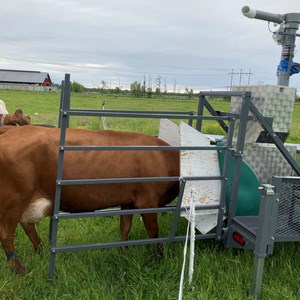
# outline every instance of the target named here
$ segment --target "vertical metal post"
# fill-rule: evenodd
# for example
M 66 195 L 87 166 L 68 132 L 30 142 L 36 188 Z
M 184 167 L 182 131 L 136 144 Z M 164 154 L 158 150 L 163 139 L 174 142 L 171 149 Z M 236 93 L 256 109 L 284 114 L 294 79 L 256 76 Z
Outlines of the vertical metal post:
M 188 125 L 192 127 L 193 125 L 193 118 L 190 118 L 188 121 Z M 194 116 L 194 111 L 190 111 L 192 112 L 189 112 L 189 115 Z
M 201 93 L 200 92 L 199 98 L 197 114 L 197 116 L 203 116 L 204 111 L 204 107 L 205 95 L 204 95 Z M 197 129 L 200 133 L 202 129 L 202 119 L 197 119 L 196 126 L 196 131 Z
M 249 108 L 249 104 L 251 101 L 251 92 L 244 92 L 242 99 L 242 104 L 239 123 L 239 128 L 237 142 L 236 151 L 233 153 L 234 157 L 234 169 L 232 179 L 232 186 L 230 198 L 228 217 L 228 224 L 230 224 L 232 219 L 236 214 L 237 205 L 240 174 L 240 170 L 242 165 L 242 158 L 243 154 L 247 123 L 248 119 Z
M 176 209 L 173 215 L 173 219 L 171 231 L 170 235 L 170 239 L 173 240 L 177 230 L 177 226 L 180 215 L 180 210 L 183 196 L 185 188 L 186 182 L 186 180 L 181 180 L 180 183 L 180 188 L 177 202 Z
M 56 185 L 55 197 L 53 215 L 51 218 L 51 230 L 50 228 L 51 236 L 51 244 L 50 263 L 48 280 L 51 284 L 53 281 L 55 270 L 55 259 L 56 255 L 55 248 L 57 244 L 58 224 L 59 220 L 57 216 L 59 213 L 61 194 L 61 189 L 60 180 L 62 180 L 63 174 L 64 152 L 64 148 L 66 136 L 66 130 L 69 125 L 69 115 L 65 112 L 70 109 L 70 75 L 66 73 L 64 83 L 63 101 L 62 108 L 60 112 L 61 116 L 61 130 L 58 160 L 57 178 Z
M 226 193 L 228 186 L 227 188 L 228 183 L 229 169 L 231 157 L 232 145 L 235 122 L 235 118 L 231 118 L 229 121 L 228 134 L 227 136 L 226 149 L 224 157 L 224 162 L 221 187 L 220 200 L 220 209 L 218 214 L 218 218 L 216 230 L 217 240 L 221 239 L 223 225 L 223 221 L 225 212 L 226 200 Z
M 251 294 L 253 297 L 253 298 L 258 300 L 261 299 L 261 293 L 262 283 L 264 264 L 265 260 L 265 256 L 261 257 L 260 257 L 256 255 L 254 257 L 254 265 L 252 277 L 252 281 Z
M 261 299 L 261 291 L 262 285 L 264 264 L 267 254 L 271 254 L 273 249 L 275 230 L 275 226 L 277 217 L 278 207 L 278 202 L 275 195 L 275 187 L 269 184 L 265 184 L 261 186 L 262 197 L 260 205 L 260 210 L 259 219 L 256 237 L 254 253 L 254 265 L 253 269 L 252 278 L 251 295 L 256 299 Z
M 59 113 L 58 128 L 61 128 L 62 116 L 61 111 L 62 113 L 64 99 L 65 83 L 65 82 L 63 79 L 61 86 L 60 104 Z
M 278 75 L 277 73 L 278 79 L 277 84 L 280 85 L 285 86 L 289 86 L 289 82 L 291 74 L 291 69 L 293 61 L 295 44 L 297 29 L 298 31 L 300 20 L 300 14 L 296 13 L 290 13 L 285 15 L 285 24 L 286 22 L 284 33 L 284 41 L 282 46 L 281 61 L 288 61 L 288 66 L 282 70 L 279 67 L 278 71 Z

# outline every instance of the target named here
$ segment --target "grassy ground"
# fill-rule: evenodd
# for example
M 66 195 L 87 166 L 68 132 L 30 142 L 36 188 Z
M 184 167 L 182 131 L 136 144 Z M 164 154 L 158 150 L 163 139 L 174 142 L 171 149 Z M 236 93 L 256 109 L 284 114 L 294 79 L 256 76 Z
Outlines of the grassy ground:
M 71 108 L 94 109 L 101 109 L 102 101 L 105 101 L 105 109 L 132 110 L 147 110 L 151 111 L 155 110 L 188 111 L 197 111 L 197 103 L 196 99 L 183 101 L 176 99 L 134 99 L 127 97 L 102 96 L 93 94 L 73 94 L 72 99 Z M 0 91 L 0 99 L 4 99 L 7 105 L 9 111 L 13 111 L 17 108 L 22 107 L 25 113 L 31 116 L 33 123 L 45 123 L 53 125 L 57 125 L 58 121 L 59 101 L 59 94 L 27 93 L 15 91 Z M 108 129 L 142 131 L 151 134 L 158 130 L 159 121 L 154 119 L 135 119 L 113 118 L 106 117 Z M 101 119 L 84 117 L 71 117 L 70 126 L 94 129 L 102 129 L 102 124 Z
M 70 252 L 58 254 L 56 260 L 56 276 L 53 286 L 47 283 L 49 264 L 48 219 L 39 223 L 38 230 L 44 242 L 44 247 L 40 255 L 33 254 L 30 242 L 19 227 L 16 234 L 16 247 L 28 272 L 24 278 L 20 278 L 9 271 L 5 261 L 4 253 L 0 252 L 0 299 L 144 299 L 177 299 L 178 295 L 180 276 L 183 259 L 183 243 L 164 244 L 165 258 L 159 259 L 155 256 L 151 245 L 130 247 L 126 249 L 115 248 L 102 250 Z M 250 289 L 253 255 L 250 251 L 234 253 L 231 249 L 227 249 L 214 240 L 196 241 L 195 271 L 193 283 L 190 287 L 185 280 L 183 295 L 183 299 L 216 300 L 222 299 L 245 300 Z M 299 299 L 300 289 L 299 284 L 300 268 L 297 262 L 300 258 L 300 243 L 289 243 L 287 244 L 276 244 L 274 255 L 266 260 L 263 290 L 263 299 Z M 197 99 L 188 100 L 168 99 L 134 99 L 119 97 L 106 97 L 91 94 L 89 95 L 72 95 L 72 108 L 101 108 L 102 99 L 106 101 L 105 109 L 128 109 L 189 111 L 197 109 Z M 80 219 L 61 221 L 58 241 L 59 245 L 82 243 L 90 243 L 119 240 L 118 218 L 104 217 L 87 220 Z M 58 125 L 59 94 L 12 91 L 0 91 L 0 99 L 4 100 L 10 112 L 21 107 L 25 113 L 31 116 L 33 123 Z M 156 134 L 158 129 L 158 120 L 131 120 L 107 118 L 108 128 L 113 129 L 141 131 L 151 134 Z M 300 143 L 300 105 L 296 103 L 289 142 Z M 82 117 L 71 119 L 71 127 L 102 128 L 102 120 Z M 163 214 L 159 216 L 160 236 L 166 236 L 170 230 L 171 215 Z M 135 216 L 131 239 L 145 238 L 146 234 L 139 218 Z M 218 110 L 228 111 L 229 102 L 212 101 L 213 106 Z M 205 132 L 223 134 L 219 127 L 212 123 L 205 125 Z M 177 234 L 185 234 L 187 222 L 181 218 Z

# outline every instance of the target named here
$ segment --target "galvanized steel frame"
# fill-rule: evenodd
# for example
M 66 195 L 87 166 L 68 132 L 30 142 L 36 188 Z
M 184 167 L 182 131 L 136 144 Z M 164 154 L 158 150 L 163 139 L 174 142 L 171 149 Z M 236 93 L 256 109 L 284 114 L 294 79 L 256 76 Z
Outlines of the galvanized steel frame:
M 246 128 L 250 110 L 256 115 L 263 128 L 271 133 L 274 138 L 274 143 L 279 146 L 283 154 L 288 160 L 296 171 L 299 171 L 296 163 L 280 141 L 276 136 L 265 119 L 261 116 L 251 101 L 251 92 L 200 92 L 198 109 L 196 117 L 192 112 L 135 111 L 91 110 L 82 110 L 70 109 L 70 75 L 66 74 L 62 87 L 59 126 L 61 129 L 56 187 L 54 210 L 53 216 L 51 218 L 49 235 L 51 242 L 51 253 L 50 258 L 49 281 L 53 281 L 55 269 L 55 259 L 56 253 L 78 250 L 103 248 L 164 242 L 182 241 L 185 240 L 185 236 L 176 236 L 177 223 L 182 210 L 181 206 L 181 202 L 186 182 L 190 180 L 221 180 L 221 200 L 219 205 L 200 207 L 196 207 L 196 210 L 219 209 L 218 221 L 215 233 L 211 233 L 203 235 L 197 234 L 195 239 L 206 239 L 213 238 L 221 241 L 224 229 L 223 226 L 223 219 L 225 212 L 225 199 L 229 166 L 229 162 L 232 157 L 235 161 L 234 166 L 234 174 L 232 184 L 229 208 L 227 214 L 228 217 L 227 226 L 231 224 L 233 219 L 236 215 L 237 199 L 241 165 L 245 140 Z M 109 150 L 145 150 L 154 149 L 154 147 L 148 146 L 124 146 L 120 147 L 110 146 L 65 146 L 66 130 L 69 126 L 69 116 L 102 116 L 140 118 L 158 118 L 187 119 L 190 125 L 196 120 L 196 129 L 201 130 L 202 120 L 216 120 L 227 133 L 227 141 L 226 146 L 200 147 L 194 147 L 190 146 L 182 147 L 155 147 L 156 150 L 167 150 L 171 149 L 182 150 L 221 150 L 225 151 L 225 156 L 223 172 L 221 176 L 182 177 L 142 178 L 118 178 L 73 180 L 63 179 L 62 174 L 65 151 L 94 150 L 102 151 Z M 73 214 L 59 213 L 61 188 L 65 185 L 82 184 L 99 184 L 123 182 L 149 182 L 151 181 L 180 181 L 180 191 L 177 204 L 155 209 L 123 210 L 108 209 L 89 213 L 89 212 Z M 90 217 L 113 215 L 134 214 L 160 212 L 166 212 L 166 211 L 174 213 L 173 221 L 170 236 L 162 238 L 101 243 L 86 245 L 64 246 L 57 247 L 57 242 L 58 224 L 60 219 Z M 242 97 L 242 107 L 240 115 L 228 113 L 222 115 L 212 109 L 205 96 L 237 96 Z M 237 117 L 240 119 L 239 129 L 236 148 L 234 149 L 232 144 L 235 121 Z M 203 116 L 204 105 L 208 108 L 213 116 Z M 227 121 L 228 125 L 224 122 Z
M 259 216 L 251 217 L 237 217 L 235 213 L 237 205 L 237 192 L 239 176 L 233 184 L 231 192 L 230 205 L 228 215 L 227 226 L 223 229 L 222 242 L 228 247 L 254 250 L 254 263 L 252 276 L 251 295 L 256 299 L 261 299 L 261 293 L 264 264 L 267 255 L 272 254 L 275 242 L 287 242 L 300 241 L 300 231 L 292 235 L 287 233 L 279 235 L 275 233 L 279 214 L 280 193 L 284 182 L 300 184 L 300 177 L 277 176 L 273 176 L 272 185 L 264 184 L 260 187 L 262 195 L 259 212 Z M 239 130 L 235 155 L 242 158 L 245 140 L 246 128 L 249 117 L 249 112 L 251 112 L 263 128 L 270 136 L 278 149 L 295 172 L 300 176 L 300 167 L 279 138 L 268 121 L 258 110 L 251 100 L 251 93 L 245 92 L 242 101 Z M 203 93 L 199 93 L 201 101 L 199 102 L 198 113 L 203 113 L 205 107 L 210 111 L 212 115 L 222 115 L 222 113 L 216 112 L 206 100 Z M 218 96 L 241 96 L 238 91 L 236 95 L 232 93 L 220 92 L 213 92 L 211 93 L 205 93 L 205 95 Z M 246 244 L 240 245 L 232 238 L 235 232 L 242 235 Z M 234 177 L 239 173 L 240 165 L 234 171 Z M 201 131 L 201 120 L 195 128 Z M 226 125 L 220 123 L 220 126 L 226 131 Z M 255 230 L 249 224 L 254 222 L 255 224 Z M 241 165 L 241 159 L 235 161 Z
M 51 242 L 51 250 L 48 282 L 53 282 L 55 270 L 55 258 L 57 253 L 80 250 L 99 249 L 115 247 L 181 241 L 185 240 L 186 236 L 176 236 L 177 225 L 182 210 L 181 202 L 186 182 L 190 180 L 221 180 L 221 199 L 219 205 L 213 205 L 204 207 L 196 207 L 196 210 L 219 209 L 217 226 L 215 232 L 206 234 L 196 234 L 195 239 L 213 239 L 220 240 L 229 247 L 235 247 L 228 234 L 234 230 L 244 231 L 248 240 L 249 249 L 253 249 L 255 254 L 251 294 L 260 298 L 264 260 L 266 255 L 272 253 L 274 241 L 289 241 L 283 237 L 278 240 L 274 234 L 274 229 L 277 216 L 278 202 L 278 194 L 266 193 L 266 189 L 262 189 L 262 199 L 260 207 L 260 215 L 257 219 L 258 232 L 254 234 L 239 224 L 236 214 L 238 188 L 245 140 L 246 128 L 250 111 L 256 117 L 262 128 L 268 132 L 279 150 L 299 176 L 300 170 L 299 166 L 284 146 L 268 122 L 260 113 L 252 102 L 250 92 L 200 92 L 197 116 L 192 112 L 134 111 L 92 110 L 78 110 L 70 109 L 70 75 L 66 74 L 62 87 L 59 125 L 61 129 L 58 164 L 54 210 L 50 223 L 49 235 Z M 69 126 L 69 116 L 105 116 L 118 117 L 187 119 L 190 125 L 196 120 L 196 130 L 201 130 L 203 120 L 216 120 L 227 134 L 226 146 L 198 147 L 155 147 L 156 150 L 167 150 L 171 149 L 182 150 L 221 150 L 225 151 L 224 167 L 221 176 L 182 177 L 140 178 L 117 178 L 78 180 L 62 179 L 62 173 L 65 151 L 94 150 L 102 151 L 109 150 L 145 150 L 154 149 L 154 147 L 144 146 L 112 147 L 106 146 L 65 146 L 66 130 Z M 176 205 L 169 205 L 161 208 L 121 210 L 117 209 L 109 209 L 92 212 L 74 213 L 70 214 L 59 212 L 61 188 L 65 185 L 80 184 L 100 184 L 122 182 L 149 182 L 153 181 L 180 181 L 180 191 Z M 169 212 L 174 214 L 169 236 L 152 239 L 135 240 L 68 246 L 57 246 L 58 223 L 60 219 L 80 218 L 106 216 L 115 216 L 127 214 L 156 213 Z M 222 113 L 215 111 L 206 99 L 207 96 L 221 97 L 228 96 L 237 96 L 242 97 L 242 108 L 240 114 Z M 232 158 L 235 160 L 229 207 L 227 213 L 228 221 L 224 228 L 223 219 L 225 212 L 225 199 L 229 167 L 229 163 Z M 236 148 L 233 148 L 233 133 L 236 117 L 240 120 Z M 203 116 L 204 106 L 209 110 L 212 116 Z M 274 183 L 279 187 L 281 179 L 277 178 Z M 300 235 L 293 239 L 300 240 Z
M 227 173 L 229 169 L 229 163 L 232 153 L 232 142 L 235 119 L 232 115 L 222 116 L 204 116 L 199 114 L 195 116 L 192 112 L 160 112 L 139 111 L 85 110 L 80 110 L 70 109 L 70 75 L 66 74 L 62 86 L 59 125 L 61 129 L 58 163 L 54 209 L 50 222 L 49 238 L 51 242 L 50 265 L 48 278 L 49 282 L 53 282 L 55 270 L 55 258 L 57 253 L 69 251 L 106 248 L 124 246 L 177 241 L 183 241 L 187 238 L 184 236 L 176 236 L 177 224 L 180 216 L 180 212 L 184 210 L 181 206 L 181 202 L 186 182 L 190 180 L 221 180 L 221 199 L 219 205 L 211 205 L 204 208 L 196 205 L 196 210 L 218 209 L 219 211 L 217 227 L 215 233 L 201 234 L 196 234 L 196 239 L 212 239 L 221 240 L 223 222 L 223 218 L 225 210 L 225 198 L 227 186 Z M 100 116 L 146 118 L 158 118 L 187 119 L 191 126 L 193 121 L 206 120 L 228 121 L 228 138 L 226 146 L 200 147 L 194 147 L 190 146 L 184 147 L 155 147 L 156 150 L 168 150 L 172 149 L 181 150 L 221 150 L 225 151 L 224 169 L 221 176 L 182 177 L 140 178 L 120 178 L 73 180 L 63 179 L 62 174 L 65 151 L 94 150 L 102 151 L 109 150 L 148 150 L 154 148 L 150 146 L 107 147 L 109 146 L 65 146 L 66 134 L 66 130 L 69 126 L 69 116 Z M 180 181 L 180 189 L 177 204 L 155 209 L 142 209 L 122 210 L 110 209 L 92 212 L 87 212 L 71 214 L 62 213 L 59 211 L 62 186 L 76 184 L 94 184 L 124 182 L 146 182 L 150 181 Z M 91 244 L 68 246 L 57 246 L 57 239 L 59 220 L 73 218 L 93 217 L 113 215 L 168 212 L 174 213 L 172 224 L 169 236 L 153 239 L 134 240 L 126 241 Z M 234 185 L 236 189 L 237 181 Z

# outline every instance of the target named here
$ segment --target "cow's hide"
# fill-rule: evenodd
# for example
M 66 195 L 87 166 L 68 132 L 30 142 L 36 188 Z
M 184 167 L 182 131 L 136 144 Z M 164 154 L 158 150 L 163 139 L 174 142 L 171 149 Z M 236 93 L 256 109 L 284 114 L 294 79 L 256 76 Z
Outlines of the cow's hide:
M 20 222 L 37 251 L 41 242 L 34 225 L 42 218 L 51 215 L 55 193 L 60 130 L 56 128 L 47 128 L 36 126 L 24 126 L 22 127 L 0 127 L 0 200 L 0 240 L 11 266 L 16 272 L 23 274 L 25 270 L 16 254 L 13 241 L 16 227 Z M 97 151 L 65 151 L 64 158 L 63 179 L 70 179 L 115 178 L 143 177 L 162 177 L 179 176 L 179 152 L 175 150 L 130 150 L 125 151 L 105 150 Z M 77 212 L 90 211 L 119 206 L 123 209 L 130 208 L 150 208 L 161 207 L 172 201 L 178 194 L 179 185 L 178 181 L 168 182 L 148 182 L 63 186 L 61 194 L 61 210 L 68 212 Z M 79 129 L 67 129 L 66 145 L 104 145 L 128 146 L 132 145 L 169 146 L 165 142 L 155 137 L 137 133 L 109 131 L 94 131 Z M 149 237 L 154 238 L 158 236 L 157 214 L 142 214 L 143 220 Z M 121 216 L 121 239 L 127 241 L 132 222 L 132 215 Z M 157 246 L 158 252 L 161 247 Z

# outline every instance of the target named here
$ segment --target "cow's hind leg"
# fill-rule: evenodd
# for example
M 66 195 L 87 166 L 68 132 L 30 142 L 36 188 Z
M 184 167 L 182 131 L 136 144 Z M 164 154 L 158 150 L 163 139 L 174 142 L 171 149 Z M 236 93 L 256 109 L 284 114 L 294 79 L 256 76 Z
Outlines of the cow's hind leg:
M 148 235 L 151 238 L 158 238 L 158 229 L 157 214 L 151 213 L 149 214 L 142 214 L 143 221 Z M 158 256 L 163 257 L 163 247 L 158 243 L 155 244 L 155 249 Z
M 20 275 L 25 275 L 25 269 L 22 264 L 15 251 L 14 242 L 14 236 L 18 222 L 15 216 L 9 216 L 7 213 L 4 218 L 4 216 L 0 214 L 0 240 L 4 251 L 11 269 Z
M 41 239 L 38 234 L 36 230 L 35 223 L 27 223 L 21 222 L 21 225 L 27 235 L 32 243 L 35 251 L 38 252 L 41 248 L 42 243 Z
M 127 241 L 130 230 L 132 226 L 133 215 L 121 215 L 120 218 L 120 224 L 121 240 L 123 241 Z M 127 205 L 129 206 L 122 206 L 121 208 L 122 210 L 126 209 L 130 209 L 134 207 Z

